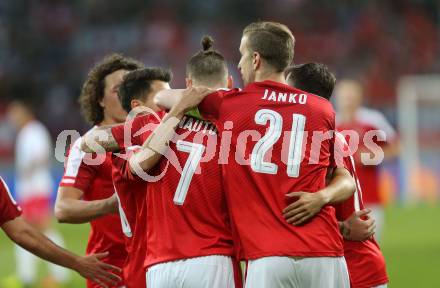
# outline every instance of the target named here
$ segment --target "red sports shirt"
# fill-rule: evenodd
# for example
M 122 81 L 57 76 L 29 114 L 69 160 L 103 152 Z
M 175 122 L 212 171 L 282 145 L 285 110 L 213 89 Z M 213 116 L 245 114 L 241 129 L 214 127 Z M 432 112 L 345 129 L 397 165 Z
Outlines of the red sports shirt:
M 388 281 L 386 270 L 385 260 L 376 241 L 373 238 L 365 241 L 354 241 L 344 240 L 344 252 L 349 272 L 351 284 L 351 288 L 368 288 L 386 284 Z M 342 203 L 336 206 L 336 214 L 339 221 L 344 221 L 356 211 L 364 209 L 362 198 L 362 191 L 355 167 L 353 157 L 349 156 L 345 156 L 342 163 L 356 181 L 356 191 L 354 195 Z M 347 151 L 349 148 L 342 135 L 341 138 L 336 138 L 337 149 L 343 149 L 339 151 Z
M 0 226 L 1 226 L 5 223 L 14 219 L 20 216 L 22 212 L 21 209 L 13 198 L 8 187 L 2 178 L 0 176 Z
M 122 228 L 125 238 L 126 247 L 128 255 L 123 270 L 126 288 L 142 288 L 146 286 L 144 263 L 146 255 L 146 182 L 139 178 L 132 177 L 126 173 L 128 166 L 128 160 L 130 155 L 136 148 L 131 146 L 127 151 L 122 151 L 118 154 L 112 154 L 112 174 L 114 186 L 118 196 L 120 216 Z
M 375 165 L 364 165 L 361 161 L 360 156 L 362 152 L 371 152 L 371 143 L 367 146 L 363 138 L 374 130 L 380 130 L 386 133 L 386 141 L 379 141 L 376 137 L 372 138 L 366 137 L 372 140 L 372 144 L 382 147 L 388 143 L 394 141 L 396 137 L 396 133 L 392 127 L 387 121 L 385 117 L 379 112 L 374 110 L 364 108 L 360 108 L 356 116 L 356 121 L 349 123 L 340 123 L 336 126 L 339 131 L 348 130 L 355 131 L 359 136 L 359 145 L 358 149 L 353 156 L 354 156 L 357 174 L 361 182 L 364 183 L 363 188 L 364 204 L 379 204 L 382 202 L 379 194 L 379 166 Z M 349 140 L 347 136 L 347 141 Z
M 145 263 L 146 268 L 158 263 L 188 258 L 212 255 L 234 255 L 234 250 L 225 197 L 223 190 L 221 178 L 221 170 L 218 164 L 217 147 L 217 136 L 213 124 L 189 117 L 184 117 L 176 130 L 176 136 L 170 144 L 170 149 L 149 175 L 163 175 L 155 180 L 149 180 L 147 187 L 147 257 Z M 139 116 L 132 123 L 132 136 L 132 145 L 142 145 L 154 129 L 159 120 L 150 116 Z M 112 129 L 113 136 L 122 148 L 123 145 L 124 126 L 117 126 Z M 142 129 L 143 133 L 134 133 Z M 143 129 L 149 125 L 149 129 Z
M 90 201 L 104 199 L 112 196 L 115 192 L 113 187 L 111 165 L 111 153 L 98 155 L 103 162 L 99 165 L 91 165 L 89 161 L 91 154 L 86 154 L 80 150 L 81 138 L 79 138 L 71 148 L 65 166 L 65 172 L 59 186 L 69 187 L 73 187 L 83 191 L 83 200 Z M 109 252 L 108 258 L 104 259 L 104 262 L 122 268 L 124 264 L 127 254 L 125 247 L 124 236 L 122 232 L 119 216 L 115 214 L 98 218 L 90 222 L 91 226 L 88 243 L 86 251 L 87 254 Z M 87 280 L 87 287 L 99 287 L 99 285 Z
M 223 142 L 220 153 L 223 169 L 224 186 L 233 222 L 241 242 L 241 247 L 247 260 L 270 256 L 298 256 L 302 257 L 343 256 L 342 238 L 339 232 L 334 207 L 326 206 L 308 223 L 298 227 L 288 224 L 282 214 L 282 210 L 293 201 L 285 197 L 287 193 L 295 191 L 315 192 L 325 187 L 325 178 L 333 147 L 332 132 L 319 146 L 320 135 L 334 130 L 334 112 L 330 102 L 318 96 L 271 81 L 251 83 L 243 90 L 218 91 L 206 97 L 199 107 L 203 116 L 216 124 Z M 230 150 L 225 152 L 226 146 L 229 137 L 231 143 Z M 312 144 L 312 138 L 317 138 Z

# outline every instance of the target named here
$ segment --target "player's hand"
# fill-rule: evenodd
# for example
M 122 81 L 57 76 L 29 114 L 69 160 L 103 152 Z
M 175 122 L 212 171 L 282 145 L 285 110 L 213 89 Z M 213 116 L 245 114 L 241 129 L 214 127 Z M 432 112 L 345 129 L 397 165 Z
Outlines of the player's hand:
M 357 241 L 362 241 L 366 240 L 370 238 L 374 235 L 376 226 L 375 221 L 370 215 L 371 211 L 370 209 L 365 209 L 358 211 L 354 212 L 349 218 L 342 222 L 341 229 L 341 233 L 346 240 Z
M 208 88 L 200 87 L 192 87 L 185 89 L 182 93 L 182 97 L 178 103 L 175 105 L 178 106 L 184 112 L 188 111 L 194 107 L 198 106 L 201 101 L 208 95 L 216 91 Z
M 121 269 L 112 265 L 101 262 L 100 260 L 108 256 L 110 254 L 107 252 L 104 253 L 94 254 L 79 257 L 77 261 L 75 269 L 80 275 L 97 283 L 103 287 L 115 286 L 121 281 L 121 277 L 111 272 L 116 272 L 120 273 Z
M 303 224 L 317 214 L 326 203 L 326 201 L 322 194 L 318 192 L 314 193 L 308 192 L 293 192 L 286 195 L 289 198 L 298 198 L 297 200 L 286 207 L 283 211 L 283 215 L 287 222 L 296 226 Z

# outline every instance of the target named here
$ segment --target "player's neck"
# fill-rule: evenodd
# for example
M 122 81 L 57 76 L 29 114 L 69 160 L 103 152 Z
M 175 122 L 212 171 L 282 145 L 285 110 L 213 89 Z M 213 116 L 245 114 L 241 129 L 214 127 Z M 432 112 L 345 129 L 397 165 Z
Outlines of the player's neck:
M 272 81 L 280 83 L 287 84 L 285 77 L 283 72 L 279 73 L 269 72 L 257 72 L 256 76 L 255 77 L 255 82 L 270 81 Z
M 99 126 L 110 125 L 119 124 L 120 122 L 115 119 L 114 119 L 110 117 L 105 117 L 103 121 L 96 125 Z

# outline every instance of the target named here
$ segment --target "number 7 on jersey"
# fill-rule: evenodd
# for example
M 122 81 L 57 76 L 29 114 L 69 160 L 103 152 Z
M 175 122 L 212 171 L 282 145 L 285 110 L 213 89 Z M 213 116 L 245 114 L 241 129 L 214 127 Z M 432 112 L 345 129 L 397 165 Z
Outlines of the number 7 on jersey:
M 177 187 L 174 195 L 173 202 L 177 205 L 183 205 L 189 188 L 190 183 L 195 172 L 199 164 L 203 154 L 205 150 L 205 146 L 201 144 L 193 143 L 185 141 L 180 140 L 176 142 L 176 147 L 178 151 L 189 153 L 189 156 L 186 162 L 184 167 Z

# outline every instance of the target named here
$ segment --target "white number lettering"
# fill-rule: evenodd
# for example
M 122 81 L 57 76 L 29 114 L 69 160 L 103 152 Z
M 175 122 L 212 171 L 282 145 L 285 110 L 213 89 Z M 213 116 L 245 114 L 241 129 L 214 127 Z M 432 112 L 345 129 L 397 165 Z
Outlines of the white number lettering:
M 195 172 L 199 164 L 203 154 L 205 150 L 205 146 L 201 144 L 193 143 L 185 141 L 179 140 L 176 144 L 177 150 L 184 152 L 189 153 L 189 156 L 187 160 L 183 169 L 181 177 L 177 186 L 173 201 L 177 205 L 183 205 L 187 194 L 190 183 Z
M 282 129 L 282 118 L 280 114 L 274 111 L 267 109 L 262 109 L 257 112 L 255 116 L 255 122 L 260 125 L 265 125 L 269 120 L 269 126 L 266 133 L 256 144 L 253 149 L 251 156 L 251 167 L 253 171 L 260 173 L 273 174 L 277 174 L 278 166 L 274 163 L 264 161 L 264 157 L 268 150 L 277 142 L 281 135 Z
M 118 201 L 118 208 L 121 221 L 122 230 L 125 235 L 130 238 L 132 237 L 132 231 L 129 223 L 125 213 L 121 204 L 120 198 L 119 197 L 116 191 L 116 189 L 114 186 L 116 196 Z
M 280 114 L 272 110 L 266 109 L 260 109 L 255 116 L 255 122 L 260 125 L 265 125 L 269 120 L 269 126 L 265 135 L 257 142 L 252 151 L 251 158 L 251 168 L 254 172 L 269 174 L 277 174 L 278 166 L 274 163 L 264 161 L 264 157 L 268 150 L 271 149 L 281 136 L 283 120 Z M 299 177 L 303 141 L 306 117 L 300 114 L 293 114 L 293 119 L 290 137 L 289 149 L 287 163 L 287 175 L 290 177 Z
M 304 136 L 305 120 L 306 120 L 305 116 L 298 114 L 293 114 L 293 119 L 290 140 L 288 156 L 287 173 L 289 177 L 295 177 L 295 178 L 299 176 L 300 165 L 302 153 L 303 138 Z

